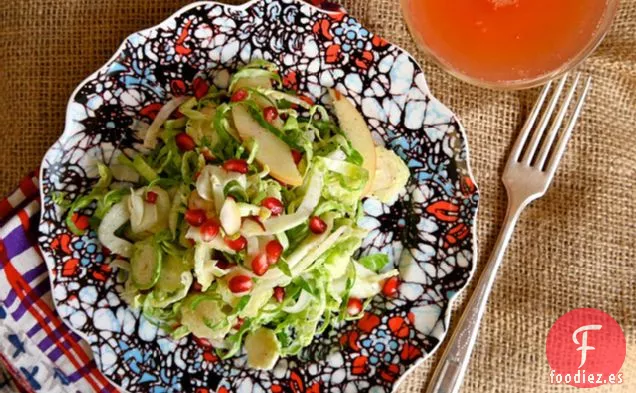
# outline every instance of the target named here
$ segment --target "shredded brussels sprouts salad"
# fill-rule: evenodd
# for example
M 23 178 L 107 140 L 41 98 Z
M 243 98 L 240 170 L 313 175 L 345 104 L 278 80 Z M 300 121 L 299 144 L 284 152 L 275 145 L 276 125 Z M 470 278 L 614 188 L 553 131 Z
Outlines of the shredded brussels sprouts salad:
M 345 320 L 360 318 L 373 295 L 394 296 L 398 283 L 397 270 L 389 268 L 387 254 L 354 257 L 368 231 L 358 226 L 362 198 L 373 197 L 391 205 L 408 182 L 409 168 L 391 151 L 375 145 L 364 121 L 353 105 L 338 92 L 330 89 L 330 105 L 337 121 L 332 120 L 326 108 L 300 95 L 284 91 L 276 65 L 257 60 L 236 71 L 226 91 L 211 87 L 193 97 L 177 97 L 164 104 L 152 123 L 139 131 L 146 148 L 131 159 L 122 154 L 109 166 L 98 163 L 100 178 L 89 193 L 69 203 L 62 195 L 55 195 L 56 203 L 65 208 L 68 227 L 77 234 L 84 232 L 73 221 L 74 213 L 86 209 L 91 212 L 90 222 L 100 241 L 115 256 L 112 264 L 119 268 L 120 279 L 126 283 L 122 298 L 177 339 L 193 334 L 197 340 L 213 347 L 221 358 L 229 358 L 245 349 L 250 367 L 269 370 L 281 356 L 295 355 L 312 342 L 313 337 Z

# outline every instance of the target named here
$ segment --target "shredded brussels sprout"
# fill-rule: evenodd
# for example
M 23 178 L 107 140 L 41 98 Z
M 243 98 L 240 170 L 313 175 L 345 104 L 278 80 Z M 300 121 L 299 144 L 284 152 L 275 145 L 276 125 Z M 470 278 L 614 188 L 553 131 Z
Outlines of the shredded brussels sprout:
M 265 61 L 255 61 L 238 70 L 231 78 L 227 91 L 211 88 L 203 98 L 181 97 L 167 101 L 143 135 L 146 152 L 128 156 L 121 153 L 110 167 L 98 163 L 99 178 L 89 193 L 69 202 L 64 194 L 51 194 L 51 198 L 67 212 L 67 226 L 78 235 L 88 229 L 77 218 L 79 214 L 88 215 L 101 243 L 115 255 L 113 266 L 119 270 L 118 280 L 124 283 L 121 297 L 176 339 L 192 334 L 211 343 L 221 358 L 233 357 L 245 347 L 250 367 L 270 370 L 280 357 L 299 354 L 315 337 L 342 321 L 360 318 L 364 310 L 347 306 L 353 300 L 365 306 L 382 291 L 383 282 L 397 274 L 386 254 L 357 255 L 368 232 L 358 225 L 365 190 L 375 190 L 382 201 L 394 201 L 408 179 L 408 169 L 393 152 L 378 148 L 378 171 L 370 174 L 365 159 L 324 106 L 313 104 L 293 92 L 283 91 L 278 67 Z

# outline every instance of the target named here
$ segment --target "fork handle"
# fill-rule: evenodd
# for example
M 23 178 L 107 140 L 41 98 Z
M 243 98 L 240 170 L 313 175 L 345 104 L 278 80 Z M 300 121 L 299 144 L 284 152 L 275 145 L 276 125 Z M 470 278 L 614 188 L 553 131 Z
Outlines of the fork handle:
M 478 335 L 478 331 L 496 275 L 520 214 L 525 204 L 509 201 L 507 213 L 494 248 L 489 260 L 459 321 L 445 351 L 439 361 L 428 387 L 426 393 L 458 393 L 467 369 L 471 354 Z

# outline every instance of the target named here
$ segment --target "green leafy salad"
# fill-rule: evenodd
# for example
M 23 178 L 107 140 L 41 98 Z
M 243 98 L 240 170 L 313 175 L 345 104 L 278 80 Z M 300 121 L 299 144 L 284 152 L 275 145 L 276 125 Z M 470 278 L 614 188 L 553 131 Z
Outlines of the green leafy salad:
M 355 107 L 336 90 L 330 90 L 329 107 L 337 120 L 332 120 L 327 108 L 295 93 L 283 90 L 276 65 L 258 60 L 243 67 L 232 76 L 226 91 L 211 87 L 197 97 L 177 97 L 164 104 L 152 122 L 139 131 L 145 147 L 131 159 L 121 153 L 110 166 L 98 162 L 100 178 L 89 193 L 70 203 L 58 194 L 55 201 L 67 208 L 67 224 L 74 233 L 82 233 L 72 218 L 85 209 L 101 243 L 115 255 L 112 264 L 119 268 L 119 280 L 125 283 L 122 298 L 177 339 L 191 334 L 213 348 L 222 359 L 246 351 L 250 367 L 270 370 L 279 357 L 298 354 L 317 335 L 345 320 L 360 318 L 373 295 L 395 296 L 398 284 L 397 271 L 388 267 L 388 257 L 383 254 L 354 257 L 368 231 L 358 226 L 362 199 L 369 196 L 391 205 L 410 178 L 408 168 L 394 152 L 375 145 L 367 126 Z

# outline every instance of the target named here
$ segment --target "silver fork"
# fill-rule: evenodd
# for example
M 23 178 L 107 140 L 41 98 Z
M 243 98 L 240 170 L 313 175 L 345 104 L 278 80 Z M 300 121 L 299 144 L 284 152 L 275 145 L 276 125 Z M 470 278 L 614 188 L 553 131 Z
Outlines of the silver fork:
M 548 83 L 542 91 L 529 117 L 513 147 L 502 177 L 508 196 L 508 209 L 498 238 L 490 258 L 459 321 L 444 353 L 440 359 L 426 393 L 457 393 L 462 383 L 478 333 L 479 326 L 486 309 L 487 301 L 505 252 L 520 214 L 530 202 L 543 196 L 550 186 L 582 108 L 591 83 L 591 78 L 586 79 L 565 128 L 561 130 L 563 123 L 580 84 L 581 75 L 577 74 L 557 113 L 553 117 L 568 77 L 567 73 L 558 82 L 547 105 L 544 105 L 553 83 Z M 539 115 L 543 113 L 538 123 Z

